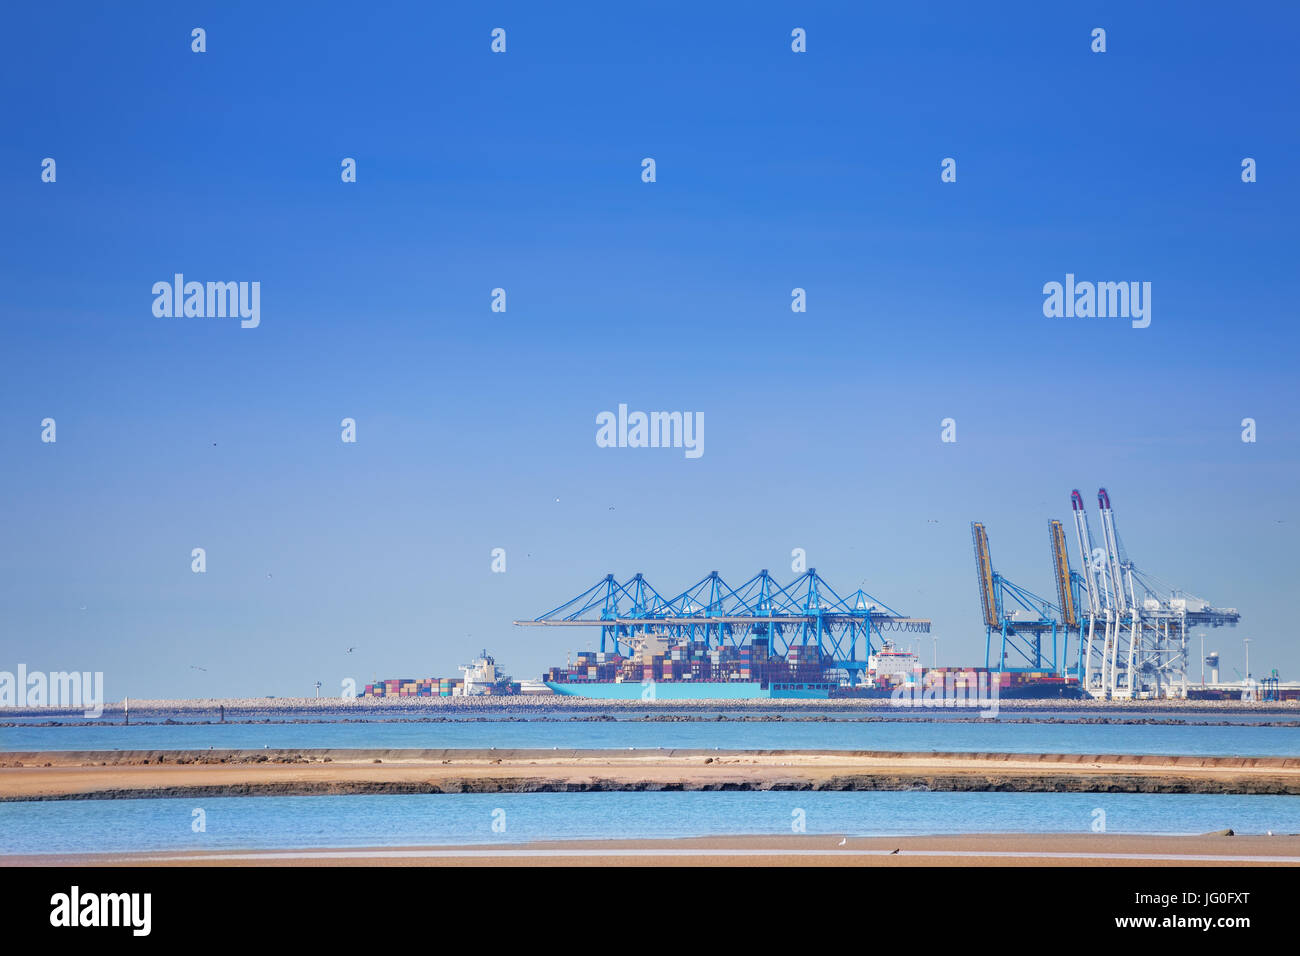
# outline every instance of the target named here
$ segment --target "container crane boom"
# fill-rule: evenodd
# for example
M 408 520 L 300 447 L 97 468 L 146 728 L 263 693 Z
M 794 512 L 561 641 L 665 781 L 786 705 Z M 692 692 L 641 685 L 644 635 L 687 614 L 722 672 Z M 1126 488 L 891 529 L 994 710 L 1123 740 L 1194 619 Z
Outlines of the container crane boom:
M 1082 497 L 1078 489 L 1071 492 L 1072 511 L 1076 528 L 1076 533 L 1090 615 L 1095 617 L 1100 614 L 1102 607 L 1096 568 L 1092 558 L 1093 545 Z
M 982 523 L 972 522 L 972 533 L 979 583 L 983 619 L 987 628 L 997 629 L 1001 628 L 987 534 Z
M 1078 612 L 1075 604 L 1068 558 L 1067 542 L 1062 521 L 1052 519 L 1049 524 L 1054 575 L 1056 581 L 1058 600 L 1064 626 L 1068 630 L 1075 630 L 1079 624 Z
M 1110 584 L 1116 609 L 1122 618 L 1128 613 L 1128 609 L 1118 545 L 1110 499 L 1105 488 L 1099 488 L 1098 499 L 1107 554 Z

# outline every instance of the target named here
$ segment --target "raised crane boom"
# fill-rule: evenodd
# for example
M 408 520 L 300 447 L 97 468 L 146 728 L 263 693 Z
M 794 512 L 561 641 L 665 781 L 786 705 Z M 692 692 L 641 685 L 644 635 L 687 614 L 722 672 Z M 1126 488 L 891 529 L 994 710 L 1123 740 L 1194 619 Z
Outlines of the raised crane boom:
M 972 533 L 984 622 L 987 628 L 999 629 L 1001 625 L 999 616 L 987 534 L 982 523 L 972 522 Z
M 1111 589 L 1116 609 L 1121 617 L 1128 614 L 1128 601 L 1126 596 L 1113 514 L 1109 497 L 1105 488 L 1099 488 L 1098 499 L 1107 554 Z
M 1054 575 L 1056 582 L 1058 598 L 1058 605 L 1062 611 L 1063 624 L 1069 630 L 1075 630 L 1079 624 L 1078 614 L 1074 599 L 1065 533 L 1062 522 L 1052 519 L 1049 523 Z
M 1094 617 L 1100 614 L 1102 609 L 1101 594 L 1097 574 L 1097 569 L 1094 565 L 1092 554 L 1093 544 L 1081 493 L 1076 489 L 1071 492 L 1071 501 L 1078 545 L 1087 595 L 1090 615 Z

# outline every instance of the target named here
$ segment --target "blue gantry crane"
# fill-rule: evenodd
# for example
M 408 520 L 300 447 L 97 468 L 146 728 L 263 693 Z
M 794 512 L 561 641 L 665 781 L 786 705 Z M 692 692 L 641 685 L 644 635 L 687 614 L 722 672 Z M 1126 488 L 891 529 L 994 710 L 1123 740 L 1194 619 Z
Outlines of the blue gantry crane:
M 772 656 L 787 656 L 793 647 L 816 647 L 827 665 L 843 669 L 856 684 L 869 656 L 880 648 L 884 632 L 929 633 L 931 620 L 901 614 L 860 588 L 843 598 L 813 568 L 783 586 L 765 569 L 735 588 L 714 571 L 671 598 L 666 598 L 639 573 L 620 583 L 612 573 L 566 603 L 532 620 L 513 622 L 521 626 L 599 626 L 602 652 L 632 653 L 637 643 L 652 634 L 678 642 L 705 642 L 709 647 L 738 646 L 766 637 Z

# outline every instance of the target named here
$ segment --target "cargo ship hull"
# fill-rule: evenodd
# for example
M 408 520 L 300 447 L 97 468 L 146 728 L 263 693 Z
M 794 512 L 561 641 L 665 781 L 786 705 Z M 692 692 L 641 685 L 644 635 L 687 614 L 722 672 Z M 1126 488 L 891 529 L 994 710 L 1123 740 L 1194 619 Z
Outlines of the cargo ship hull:
M 766 686 L 757 681 L 730 681 L 708 682 L 662 681 L 644 685 L 633 681 L 617 682 L 571 682 L 545 681 L 546 685 L 557 695 L 592 699 L 661 701 L 684 700 L 810 699 L 827 699 L 832 685 L 828 683 L 773 683 Z
M 1064 699 L 1077 700 L 1085 696 L 1078 682 L 1044 681 L 1042 682 L 1032 682 L 1000 688 L 999 699 L 1012 700 Z
M 648 701 L 699 700 L 797 699 L 890 699 L 897 692 L 891 688 L 843 688 L 827 682 L 779 683 L 765 684 L 749 681 L 711 682 L 662 681 L 644 685 L 633 681 L 619 682 L 602 682 L 596 681 L 568 682 L 546 681 L 545 685 L 557 695 L 602 700 L 643 700 Z M 1062 699 L 1076 700 L 1085 696 L 1077 682 L 1042 681 L 998 688 L 993 691 L 998 699 L 1009 700 Z

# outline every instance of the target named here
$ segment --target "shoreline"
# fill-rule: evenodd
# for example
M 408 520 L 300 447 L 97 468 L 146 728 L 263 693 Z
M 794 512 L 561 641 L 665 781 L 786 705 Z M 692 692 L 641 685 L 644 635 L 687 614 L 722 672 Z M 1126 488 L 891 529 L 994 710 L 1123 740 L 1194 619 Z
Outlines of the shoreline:
M 1193 835 L 968 833 L 951 835 L 868 837 L 841 835 L 749 835 L 663 839 L 540 841 L 532 843 L 265 850 L 188 850 L 115 853 L 20 855 L 0 857 L 6 866 L 567 866 L 1086 866 L 1300 866 L 1300 835 L 1264 836 Z
M 277 697 L 251 698 L 133 699 L 129 702 L 132 715 L 217 713 L 223 706 L 228 715 L 241 713 L 276 714 L 346 713 L 371 714 L 398 711 L 430 713 L 495 713 L 542 710 L 581 712 L 750 713 L 916 713 L 920 720 L 936 709 L 949 714 L 964 709 L 977 716 L 979 708 L 899 706 L 884 698 L 825 700 L 792 698 L 740 700 L 612 700 L 551 695 L 514 695 L 461 697 L 301 698 Z M 1092 713 L 1219 713 L 1300 716 L 1300 701 L 1266 702 L 1149 699 L 1143 700 L 999 699 L 998 711 L 1045 711 Z M 0 720 L 19 718 L 84 718 L 81 709 L 65 707 L 0 707 Z M 125 716 L 124 701 L 105 702 L 102 716 Z
M 261 750 L 0 752 L 0 802 L 189 797 L 396 794 L 786 790 L 924 790 L 958 792 L 1045 792 L 1300 795 L 1300 757 L 1268 757 L 755 750 L 416 750 L 267 749 Z

